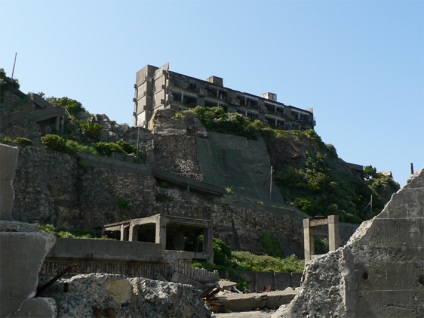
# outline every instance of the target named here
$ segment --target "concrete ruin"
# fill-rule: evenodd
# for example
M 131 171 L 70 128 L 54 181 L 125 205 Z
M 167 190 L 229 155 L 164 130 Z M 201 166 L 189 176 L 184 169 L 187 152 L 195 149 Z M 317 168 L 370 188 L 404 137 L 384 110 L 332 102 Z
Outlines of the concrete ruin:
M 191 258 L 196 259 L 202 259 L 213 262 L 212 233 L 212 220 L 173 216 L 156 214 L 152 216 L 109 224 L 104 225 L 103 233 L 108 233 L 113 235 L 121 241 L 130 241 L 149 242 L 159 244 L 168 258 L 173 258 L 173 251 L 182 251 L 191 252 Z
M 326 218 L 318 217 L 305 219 L 303 220 L 304 238 L 304 256 L 305 262 L 307 262 L 321 255 L 315 254 L 314 227 L 328 225 L 328 235 L 329 251 L 334 251 L 340 247 L 339 223 L 339 219 L 338 215 L 331 215 Z
M 150 121 L 158 110 L 169 108 L 177 110 L 184 110 L 198 106 L 208 107 L 221 106 L 228 112 L 237 112 L 254 120 L 258 119 L 272 127 L 280 129 L 294 129 L 299 130 L 312 129 L 315 125 L 312 108 L 305 110 L 278 102 L 276 93 L 267 92 L 259 96 L 224 87 L 222 78 L 215 76 L 211 76 L 206 80 L 202 80 L 174 72 L 169 70 L 169 63 L 159 68 L 151 65 L 147 65 L 137 72 L 136 79 L 134 100 L 134 126 L 147 128 Z
M 345 246 L 314 259 L 307 263 L 304 272 L 304 280 L 301 291 L 290 304 L 282 307 L 272 316 L 273 318 L 306 317 L 424 317 L 424 255 L 423 251 L 424 241 L 424 169 L 412 176 L 405 187 L 392 196 L 391 200 L 380 214 L 373 219 L 362 223 Z
M 55 239 L 53 235 L 38 233 L 38 226 L 13 221 L 12 214 L 14 195 L 13 183 L 17 162 L 18 148 L 0 144 L 0 267 L 0 317 L 56 317 L 56 311 L 55 300 L 48 298 L 34 298 L 38 281 L 38 274 L 45 256 L 49 250 L 54 245 Z

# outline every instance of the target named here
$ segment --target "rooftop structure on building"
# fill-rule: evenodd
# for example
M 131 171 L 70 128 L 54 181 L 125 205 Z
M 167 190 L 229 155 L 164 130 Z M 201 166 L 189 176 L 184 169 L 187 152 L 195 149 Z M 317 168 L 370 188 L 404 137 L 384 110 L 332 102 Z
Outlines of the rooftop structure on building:
M 177 110 L 185 110 L 199 106 L 208 107 L 221 106 L 228 112 L 237 112 L 254 120 L 258 119 L 270 127 L 287 130 L 298 130 L 313 129 L 315 125 L 312 108 L 305 110 L 278 102 L 276 93 L 267 92 L 259 96 L 224 87 L 222 78 L 215 76 L 210 76 L 206 81 L 178 73 L 169 70 L 169 63 L 159 68 L 151 65 L 147 65 L 137 72 L 136 77 L 134 103 L 134 125 L 147 128 L 150 121 L 157 110 L 169 108 Z

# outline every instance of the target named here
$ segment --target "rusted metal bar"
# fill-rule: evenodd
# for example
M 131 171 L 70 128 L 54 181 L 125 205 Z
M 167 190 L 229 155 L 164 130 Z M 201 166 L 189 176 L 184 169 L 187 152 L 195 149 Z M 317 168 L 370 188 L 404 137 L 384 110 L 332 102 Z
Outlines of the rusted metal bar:
M 77 266 L 78 266 L 78 263 L 74 263 L 66 268 L 54 277 L 44 285 L 38 288 L 37 287 L 37 291 L 36 296 L 38 296 L 45 290 L 53 284 L 64 275 L 72 269 Z

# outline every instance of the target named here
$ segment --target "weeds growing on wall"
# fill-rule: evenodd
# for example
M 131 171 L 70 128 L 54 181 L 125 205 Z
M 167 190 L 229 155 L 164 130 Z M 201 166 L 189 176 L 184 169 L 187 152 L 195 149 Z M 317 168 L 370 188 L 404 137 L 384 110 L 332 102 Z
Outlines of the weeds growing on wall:
M 249 291 L 249 283 L 240 277 L 238 272 L 243 271 L 259 271 L 282 272 L 289 272 L 302 273 L 304 266 L 304 261 L 299 259 L 294 255 L 284 258 L 276 257 L 265 255 L 256 255 L 249 252 L 241 251 L 231 251 L 231 248 L 221 240 L 214 238 L 213 240 L 214 260 L 214 264 L 202 261 L 194 261 L 191 266 L 198 268 L 204 268 L 211 271 L 216 270 L 220 272 L 221 277 L 223 277 L 228 273 L 231 280 L 236 281 L 239 289 L 245 292 Z
M 53 224 L 46 224 L 44 225 L 40 225 L 39 230 L 39 232 L 52 234 L 60 238 L 85 239 L 91 239 L 110 240 L 106 236 L 98 237 L 97 238 L 93 232 L 81 229 L 75 229 L 69 230 L 71 229 L 61 228 L 57 229 Z

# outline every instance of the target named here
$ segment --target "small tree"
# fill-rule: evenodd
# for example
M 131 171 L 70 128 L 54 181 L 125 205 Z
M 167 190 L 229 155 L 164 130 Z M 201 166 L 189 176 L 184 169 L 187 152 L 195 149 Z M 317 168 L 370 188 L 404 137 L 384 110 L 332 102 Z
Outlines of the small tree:
M 369 165 L 364 167 L 364 176 L 366 180 L 367 178 L 367 180 L 373 177 L 376 173 L 376 168 L 371 166 L 372 165 Z
M 92 139 L 97 139 L 100 135 L 102 128 L 102 126 L 98 123 L 94 123 L 90 120 L 89 120 L 85 123 L 81 122 L 79 126 L 83 135 L 87 138 Z

